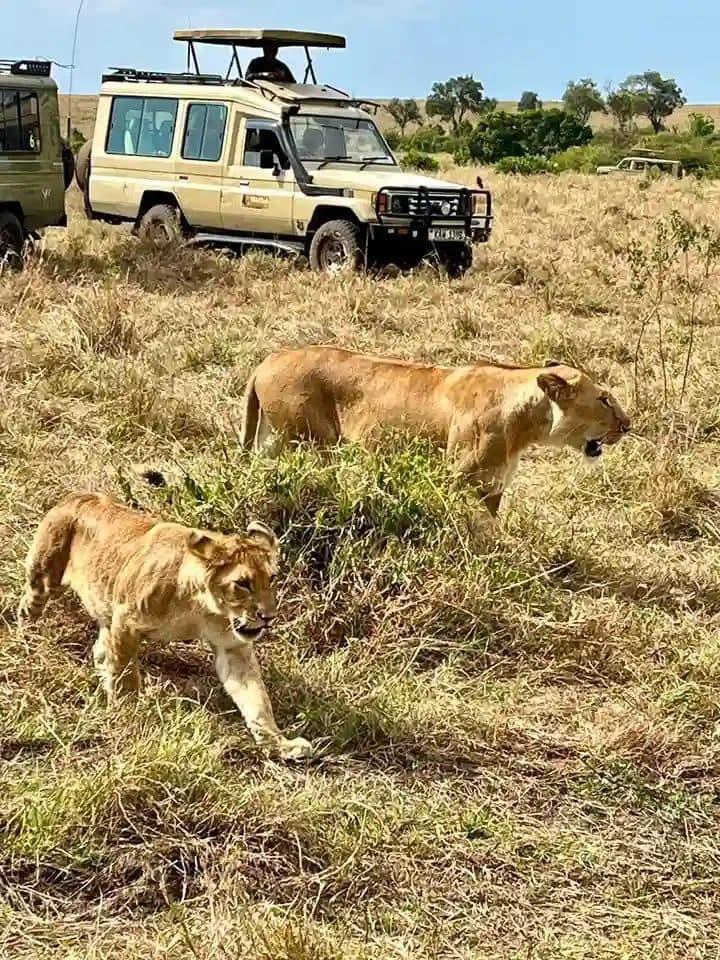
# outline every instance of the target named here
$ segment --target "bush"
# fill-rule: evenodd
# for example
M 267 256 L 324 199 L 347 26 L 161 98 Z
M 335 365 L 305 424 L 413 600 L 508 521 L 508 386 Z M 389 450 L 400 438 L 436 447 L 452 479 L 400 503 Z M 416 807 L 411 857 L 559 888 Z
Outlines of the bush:
M 592 141 L 588 146 L 602 146 L 622 151 L 625 156 L 639 135 L 652 132 L 650 128 L 642 131 L 636 129 L 632 132 L 622 131 L 615 127 L 605 128 L 594 133 Z
M 440 125 L 425 125 L 410 135 L 401 139 L 398 144 L 398 148 L 408 151 L 415 151 L 427 153 L 436 153 L 448 151 L 448 144 L 451 138 Z
M 494 162 L 506 157 L 520 157 L 537 155 L 550 156 L 571 146 L 586 144 L 592 137 L 592 130 L 562 110 L 553 109 L 512 113 L 497 111 L 482 118 L 478 123 L 469 140 L 469 151 L 472 159 L 482 162 Z
M 453 162 L 458 166 L 466 166 L 470 164 L 472 160 L 470 153 L 469 147 L 467 143 L 461 143 L 456 146 L 453 151 Z
M 709 137 L 713 135 L 715 131 L 715 122 L 711 117 L 697 113 L 690 113 L 689 132 L 692 137 Z
M 396 150 L 400 145 L 403 139 L 398 129 L 393 128 L 385 132 L 385 139 L 387 140 L 388 144 L 392 150 Z
M 401 158 L 401 166 L 405 169 L 411 169 L 432 172 L 437 172 L 439 169 L 439 163 L 437 159 L 431 155 L 427 154 L 415 149 L 411 149 L 405 151 Z
M 614 147 L 607 145 L 598 144 L 594 142 L 584 146 L 573 146 L 553 157 L 557 171 L 572 171 L 584 173 L 594 173 L 599 165 L 614 165 L 626 155 L 629 150 Z
M 557 168 L 555 163 L 542 156 L 536 155 L 528 155 L 530 156 L 510 157 L 503 158 L 495 164 L 495 171 L 502 173 L 528 175 L 555 172 Z

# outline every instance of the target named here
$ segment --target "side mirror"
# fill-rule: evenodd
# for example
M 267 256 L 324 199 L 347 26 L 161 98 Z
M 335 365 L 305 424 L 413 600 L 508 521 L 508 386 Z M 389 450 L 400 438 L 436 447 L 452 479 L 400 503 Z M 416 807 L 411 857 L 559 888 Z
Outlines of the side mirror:
M 273 150 L 261 150 L 259 159 L 260 161 L 260 168 L 273 170 L 275 167 L 275 156 Z

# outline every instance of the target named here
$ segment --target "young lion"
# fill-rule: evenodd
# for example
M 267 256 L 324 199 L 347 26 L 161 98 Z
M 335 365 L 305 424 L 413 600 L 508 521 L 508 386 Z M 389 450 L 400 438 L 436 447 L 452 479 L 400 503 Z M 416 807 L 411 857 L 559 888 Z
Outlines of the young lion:
M 18 612 L 20 622 L 40 616 L 51 593 L 68 586 L 77 593 L 89 615 L 99 623 L 99 635 L 92 652 L 110 702 L 118 694 L 139 687 L 138 649 L 141 641 L 169 638 L 206 640 L 214 650 L 217 675 L 242 714 L 255 740 L 275 747 L 284 758 L 295 759 L 311 755 L 312 745 L 302 738 L 286 739 L 277 727 L 252 644 L 263 635 L 277 614 L 273 579 L 278 567 L 279 545 L 274 533 L 261 522 L 250 523 L 246 536 L 229 536 L 189 528 L 131 510 L 109 496 L 94 494 L 72 495 L 50 510 L 39 525 L 27 559 L 27 587 Z
M 482 361 L 471 367 L 441 367 L 358 353 L 328 346 L 310 346 L 269 355 L 254 371 L 246 387 L 242 443 L 257 450 L 275 446 L 277 442 L 307 439 L 327 445 L 343 440 L 366 440 L 382 429 L 403 429 L 439 444 L 455 460 L 461 473 L 477 485 L 492 516 L 497 513 L 503 494 L 517 466 L 521 453 L 531 445 L 570 446 L 595 459 L 603 453 L 603 445 L 616 443 L 630 428 L 630 421 L 613 395 L 577 369 L 556 362 L 540 368 Z

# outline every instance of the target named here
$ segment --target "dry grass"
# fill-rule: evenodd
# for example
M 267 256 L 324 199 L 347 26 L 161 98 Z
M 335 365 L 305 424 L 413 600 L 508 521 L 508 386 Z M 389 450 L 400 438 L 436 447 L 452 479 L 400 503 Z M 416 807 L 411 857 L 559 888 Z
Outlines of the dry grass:
M 124 232 L 73 219 L 68 234 L 55 233 L 27 272 L 0 281 L 0 610 L 0 821 L 0 955 L 22 960 L 143 957 L 332 960 L 339 958 L 710 958 L 719 953 L 718 880 L 720 525 L 717 508 L 720 342 L 718 277 L 713 272 L 694 292 L 697 258 L 670 267 L 659 309 L 669 387 L 679 387 L 695 298 L 693 364 L 684 402 L 663 399 L 652 285 L 633 291 L 627 253 L 633 238 L 652 253 L 656 226 L 677 207 L 692 223 L 718 222 L 720 199 L 697 182 L 626 183 L 569 176 L 520 180 L 495 176 L 498 229 L 467 278 L 451 284 L 429 271 L 395 279 L 324 279 L 286 262 L 259 255 L 235 260 L 203 251 L 145 249 Z M 146 652 L 147 684 L 141 700 L 109 713 L 98 694 L 88 655 L 93 631 L 71 601 L 55 603 L 40 626 L 22 639 L 13 626 L 23 554 L 41 512 L 65 490 L 107 489 L 181 519 L 230 529 L 254 514 L 276 523 L 285 536 L 284 621 L 260 654 L 282 724 L 323 743 L 319 760 L 296 768 L 263 759 L 216 685 L 206 654 L 190 644 Z M 374 456 L 348 447 L 328 462 L 302 449 L 274 463 L 250 462 L 237 451 L 242 389 L 249 368 L 271 348 L 319 340 L 453 363 L 488 354 L 526 360 L 562 355 L 604 377 L 633 411 L 639 432 L 608 454 L 600 472 L 586 473 L 572 453 L 535 455 L 523 464 L 495 533 L 479 520 L 472 497 L 452 484 L 444 465 L 418 446 Z M 131 479 L 135 461 L 149 461 L 184 477 L 169 492 L 145 490 Z M 637 383 L 633 363 L 639 324 L 650 316 Z

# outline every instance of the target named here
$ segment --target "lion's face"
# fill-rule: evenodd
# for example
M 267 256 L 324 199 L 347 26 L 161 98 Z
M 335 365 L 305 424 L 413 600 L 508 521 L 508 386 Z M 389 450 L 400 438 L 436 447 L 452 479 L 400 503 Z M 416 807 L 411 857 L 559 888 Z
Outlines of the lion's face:
M 190 535 L 188 550 L 206 566 L 204 602 L 212 613 L 229 619 L 233 634 L 240 640 L 254 639 L 261 635 L 276 617 L 277 607 L 273 581 L 278 569 L 279 547 L 277 539 L 271 530 L 259 522 L 252 522 L 249 527 L 247 536 L 226 536 L 195 531 Z
M 553 423 L 549 439 L 558 445 L 568 445 L 581 452 L 589 459 L 595 459 L 601 456 L 605 445 L 617 443 L 630 429 L 630 420 L 614 396 L 606 389 L 599 386 L 583 373 L 572 368 L 561 366 L 538 376 L 538 385 L 553 403 Z

